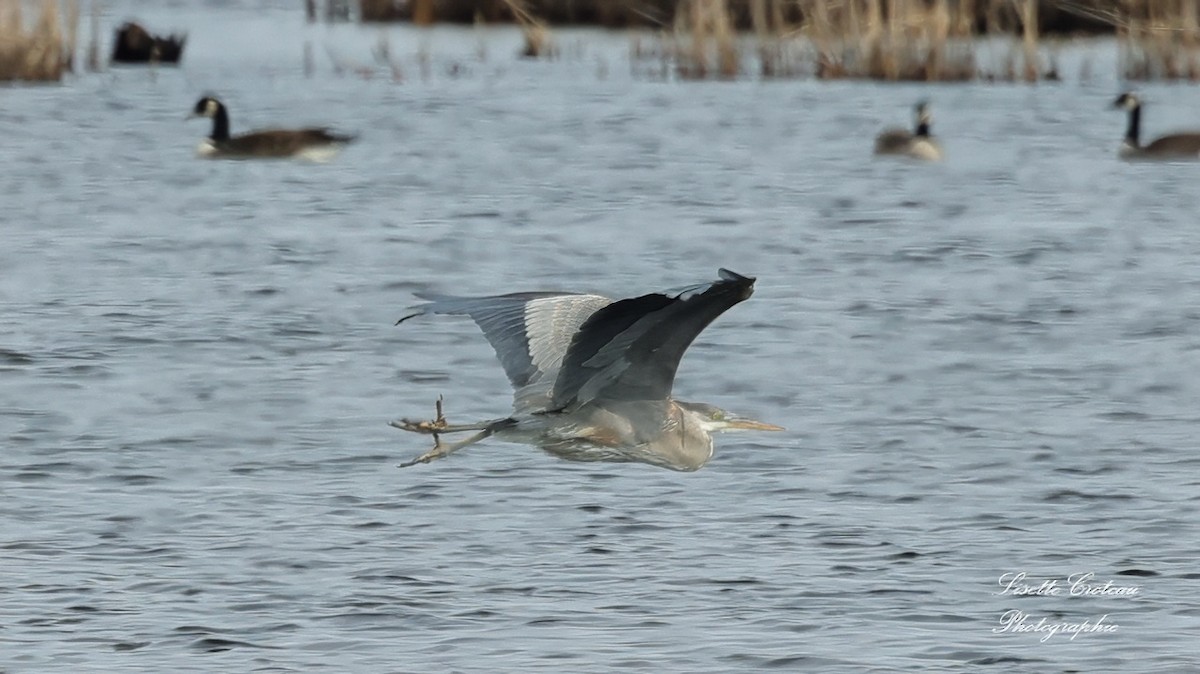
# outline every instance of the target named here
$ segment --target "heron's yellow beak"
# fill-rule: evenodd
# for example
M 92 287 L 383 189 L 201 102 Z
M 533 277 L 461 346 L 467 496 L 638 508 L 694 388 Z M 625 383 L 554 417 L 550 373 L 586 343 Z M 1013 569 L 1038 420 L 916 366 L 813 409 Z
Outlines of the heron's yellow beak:
M 787 430 L 783 427 L 747 418 L 735 418 L 727 421 L 726 429 L 731 430 L 748 430 L 771 431 L 782 431 Z

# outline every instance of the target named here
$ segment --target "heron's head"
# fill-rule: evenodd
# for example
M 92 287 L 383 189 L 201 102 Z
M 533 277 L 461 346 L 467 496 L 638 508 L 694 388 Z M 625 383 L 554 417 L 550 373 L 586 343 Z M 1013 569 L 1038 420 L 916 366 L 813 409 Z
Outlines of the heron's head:
M 703 403 L 694 403 L 679 401 L 675 401 L 682 411 L 708 432 L 738 430 L 784 431 L 783 427 L 735 415 L 715 406 Z
M 1140 101 L 1135 94 L 1126 92 L 1122 94 L 1114 101 L 1113 106 L 1115 108 L 1123 108 L 1129 110 L 1131 110 L 1140 106 Z

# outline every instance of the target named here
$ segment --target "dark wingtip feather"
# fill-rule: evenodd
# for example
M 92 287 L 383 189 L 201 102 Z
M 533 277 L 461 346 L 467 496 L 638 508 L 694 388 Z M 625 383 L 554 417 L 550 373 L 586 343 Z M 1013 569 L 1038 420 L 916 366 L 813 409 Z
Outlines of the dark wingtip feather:
M 757 278 L 744 276 L 726 268 L 720 268 L 718 272 L 720 280 L 731 281 L 747 281 L 754 282 Z
M 725 268 L 719 269 L 720 282 L 731 284 L 740 289 L 740 295 L 742 300 L 748 299 L 753 294 L 756 278 L 742 275 Z
M 394 326 L 397 326 L 404 322 L 408 320 L 425 314 L 425 311 L 420 311 L 404 316 L 397 320 L 394 324 Z

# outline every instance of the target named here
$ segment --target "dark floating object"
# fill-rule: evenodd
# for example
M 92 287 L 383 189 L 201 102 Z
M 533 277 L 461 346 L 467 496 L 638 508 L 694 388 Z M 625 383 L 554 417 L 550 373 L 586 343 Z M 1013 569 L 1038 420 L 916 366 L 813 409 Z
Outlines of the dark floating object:
M 150 34 L 144 27 L 134 22 L 126 22 L 116 30 L 112 56 L 112 61 L 116 63 L 179 63 L 186 40 L 186 34 L 173 34 L 166 37 L 161 37 Z
M 282 158 L 295 157 L 318 161 L 330 159 L 339 152 L 344 145 L 354 140 L 355 136 L 335 133 L 323 128 L 285 129 L 268 129 L 235 136 L 230 136 L 228 114 L 224 105 L 215 98 L 207 96 L 200 99 L 193 108 L 193 116 L 208 117 L 213 120 L 212 132 L 198 148 L 198 153 L 201 157 L 242 159 L 261 158 Z

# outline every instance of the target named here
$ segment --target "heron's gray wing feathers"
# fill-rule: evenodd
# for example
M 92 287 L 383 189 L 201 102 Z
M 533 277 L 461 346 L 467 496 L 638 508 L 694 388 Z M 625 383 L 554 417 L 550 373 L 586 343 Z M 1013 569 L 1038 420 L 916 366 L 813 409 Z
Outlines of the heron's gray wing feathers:
M 416 316 L 431 314 L 468 315 L 476 322 L 495 351 L 514 389 L 514 410 L 518 412 L 545 411 L 552 388 L 572 337 L 590 315 L 613 301 L 603 296 L 547 292 L 534 292 L 475 298 L 422 295 L 429 303 L 414 308 L 416 312 L 401 319 L 398 323 Z
M 580 327 L 568 349 L 552 391 L 551 408 L 558 409 L 579 406 L 595 400 L 659 400 L 669 397 L 677 369 L 685 351 L 700 332 L 727 309 L 751 296 L 755 279 L 722 269 L 719 280 L 667 293 L 655 293 L 614 302 L 596 311 Z

